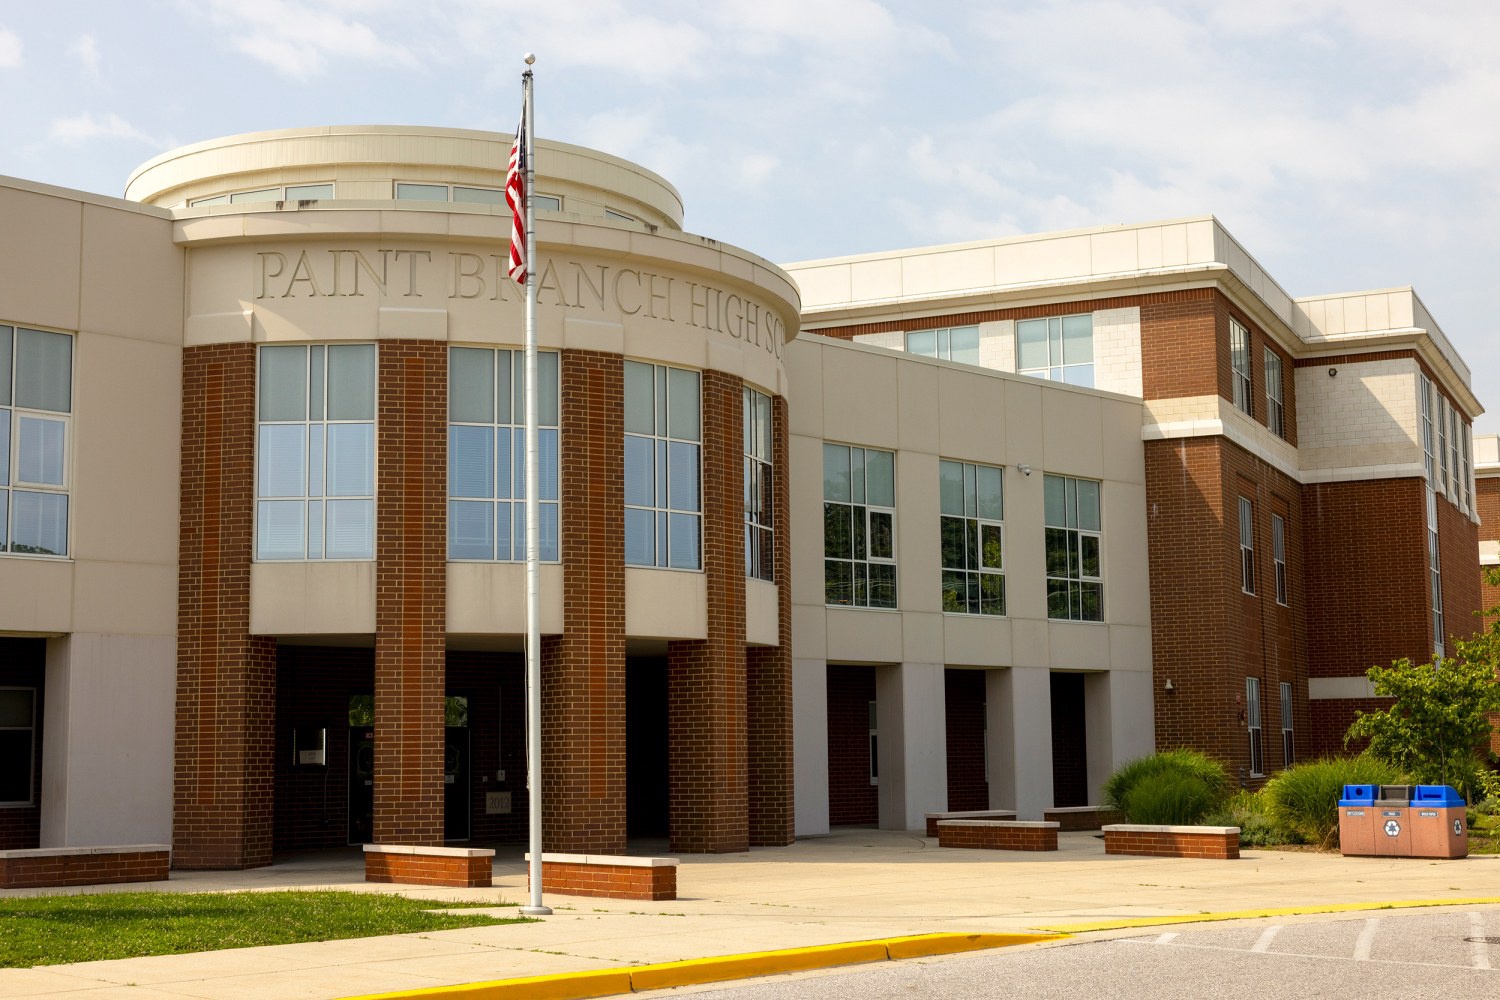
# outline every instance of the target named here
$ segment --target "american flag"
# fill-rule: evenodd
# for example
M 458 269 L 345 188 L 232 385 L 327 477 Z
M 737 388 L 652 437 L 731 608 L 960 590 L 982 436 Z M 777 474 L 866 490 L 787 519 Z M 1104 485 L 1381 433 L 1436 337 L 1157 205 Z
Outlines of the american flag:
M 524 108 L 521 121 L 518 125 L 509 161 L 505 185 L 506 201 L 512 212 L 513 219 L 508 274 L 519 284 L 523 285 L 527 282 L 526 221 L 526 164 L 530 156 Z

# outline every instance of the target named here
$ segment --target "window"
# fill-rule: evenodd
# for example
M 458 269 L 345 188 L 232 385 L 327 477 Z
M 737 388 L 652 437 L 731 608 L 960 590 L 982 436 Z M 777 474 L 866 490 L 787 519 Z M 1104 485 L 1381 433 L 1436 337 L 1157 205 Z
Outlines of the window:
M 1101 484 L 1095 481 L 1048 475 L 1044 478 L 1048 618 L 1060 620 L 1102 621 L 1101 524 Z
M 877 701 L 868 701 L 868 725 L 870 772 L 870 785 L 878 785 L 878 732 Z
M 942 572 L 942 607 L 944 612 L 995 615 L 1005 615 L 1005 582 L 1003 572 L 1003 487 L 1002 470 L 995 467 L 943 460 L 940 464 L 940 525 Z
M 774 492 L 772 402 L 770 397 L 747 386 L 743 393 L 745 540 L 746 577 L 774 582 Z
M 604 213 L 604 217 L 608 219 L 625 222 L 633 222 L 637 221 L 634 217 L 605 207 Z M 549 199 L 557 202 L 556 206 L 548 206 L 555 210 L 560 210 L 560 199 Z M 544 207 L 539 205 L 538 207 Z
M 624 362 L 625 424 L 624 455 L 625 485 L 625 558 L 628 565 L 696 570 L 700 568 L 700 376 L 699 372 L 631 361 Z
M 906 337 L 906 351 L 913 354 L 975 365 L 979 365 L 979 327 L 970 326 L 907 332 Z
M 1419 378 L 1422 444 L 1424 455 L 1424 465 L 1429 489 L 1435 488 L 1435 465 L 1432 406 L 1433 388 L 1429 379 L 1419 373 Z
M 3 687 L 0 691 L 0 806 L 29 805 L 34 802 L 33 785 L 35 766 L 35 714 L 36 692 L 35 688 Z
M 263 560 L 348 559 L 366 560 L 374 558 L 374 491 L 376 346 L 367 344 L 261 347 L 259 355 L 257 469 L 256 559 Z
M 411 182 L 396 181 L 394 188 L 395 200 L 404 200 L 494 205 L 504 204 L 504 189 L 441 183 Z M 533 204 L 535 209 L 543 211 L 556 211 L 561 209 L 561 199 L 554 196 L 533 194 Z
M 1260 679 L 1252 677 L 1246 677 L 1246 712 L 1249 741 L 1249 768 L 1251 777 L 1264 776 L 1264 766 L 1262 736 L 1262 723 L 1260 697 Z
M 0 325 L 0 550 L 18 554 L 64 556 L 68 554 L 69 484 L 73 338 L 69 335 Z
M 1282 735 L 1283 767 L 1289 767 L 1293 764 L 1295 757 L 1294 753 L 1292 685 L 1288 682 L 1281 682 L 1279 686 L 1280 694 L 1281 725 Z
M 194 199 L 188 203 L 190 207 L 195 207 L 228 204 L 246 204 L 331 199 L 334 195 L 334 184 L 330 182 L 313 183 L 266 188 L 235 192 Z
M 1091 314 L 1018 321 L 1016 325 L 1018 370 L 1021 374 L 1088 387 L 1094 386 L 1094 352 Z
M 1435 410 L 1438 428 L 1437 453 L 1439 464 L 1439 477 L 1438 486 L 1449 498 L 1453 498 L 1452 483 L 1452 472 L 1450 461 L 1449 427 L 1450 421 L 1448 404 L 1444 397 L 1437 394 Z
M 1275 593 L 1276 603 L 1285 606 L 1289 603 L 1288 593 L 1285 536 L 1285 522 L 1281 516 L 1273 514 L 1271 518 Z
M 1264 350 L 1264 373 L 1267 402 L 1267 425 L 1269 430 L 1279 437 L 1285 438 L 1282 364 L 1280 356 L 1267 346 Z
M 886 608 L 897 607 L 894 543 L 894 453 L 832 444 L 824 444 L 824 478 L 825 598 L 828 605 Z
M 1459 429 L 1461 422 L 1457 407 L 1444 403 L 1448 415 L 1449 431 L 1448 429 L 1450 482 L 1447 496 L 1456 506 L 1460 504 L 1461 489 L 1459 484 L 1462 477 L 1460 465 L 1460 443 L 1461 437 Z
M 1237 321 L 1230 318 L 1230 358 L 1232 377 L 1233 402 L 1235 407 L 1253 417 L 1252 384 L 1250 361 L 1250 339 L 1248 330 Z
M 526 483 L 524 351 L 453 347 L 449 348 L 448 502 L 448 556 L 449 560 L 523 561 L 526 557 L 525 487 Z M 537 352 L 538 413 L 538 487 L 539 559 L 550 562 L 559 560 L 559 456 L 558 355 L 554 352 Z
M 1430 487 L 1426 493 L 1431 598 L 1433 615 L 1434 650 L 1438 656 L 1443 656 L 1445 635 L 1442 602 L 1442 594 L 1436 500 L 1436 495 Z
M 1461 484 L 1464 508 L 1471 511 L 1474 509 L 1473 494 L 1471 425 L 1460 420 L 1463 439 L 1460 454 L 1462 467 Z
M 1255 590 L 1253 507 L 1252 502 L 1243 497 L 1238 497 L 1239 523 L 1239 535 L 1242 569 L 1242 592 L 1253 595 Z

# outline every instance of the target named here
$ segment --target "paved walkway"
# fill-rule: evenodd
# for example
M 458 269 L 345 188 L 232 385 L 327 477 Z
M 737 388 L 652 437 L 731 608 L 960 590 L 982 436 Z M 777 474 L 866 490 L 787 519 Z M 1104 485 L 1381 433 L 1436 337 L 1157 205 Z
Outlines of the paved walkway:
M 217 1000 L 321 1000 L 360 994 L 923 933 L 1093 928 L 1146 918 L 1186 918 L 1222 912 L 1281 910 L 1325 911 L 1354 904 L 1487 899 L 1500 903 L 1500 855 L 1448 861 L 1342 858 L 1336 855 L 1248 850 L 1236 862 L 1106 856 L 1096 834 L 1064 833 L 1057 854 L 942 849 L 916 833 L 860 830 L 737 855 L 682 857 L 678 901 L 660 903 L 549 896 L 555 914 L 537 923 L 453 930 L 433 933 L 20 969 L 0 969 L 0 997 L 67 997 L 71 1000 L 161 1000 L 199 997 Z M 525 901 L 525 866 L 518 852 L 497 857 L 493 890 L 375 886 L 362 882 L 362 857 L 353 851 L 300 856 L 249 872 L 175 872 L 170 882 L 87 890 L 223 891 L 313 887 L 395 892 L 435 900 Z

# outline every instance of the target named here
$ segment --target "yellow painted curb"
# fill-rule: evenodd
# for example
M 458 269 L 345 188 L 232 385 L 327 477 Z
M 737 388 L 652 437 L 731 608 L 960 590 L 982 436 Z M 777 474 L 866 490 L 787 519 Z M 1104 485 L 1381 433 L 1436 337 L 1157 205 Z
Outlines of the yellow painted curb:
M 1284 916 L 1464 905 L 1485 905 L 1500 904 L 1500 897 L 1479 897 L 1475 898 L 1458 898 L 1322 904 L 1303 906 L 1234 911 L 1224 911 L 1182 915 L 1166 915 L 1130 918 L 1120 918 L 1100 921 L 1041 927 L 1037 929 L 1064 934 L 1074 934 L 1109 930 L 1243 919 L 1251 919 Z
M 895 960 L 1004 947 L 1059 939 L 1067 935 L 1050 933 L 1023 934 L 1003 933 L 976 933 L 972 934 L 934 933 L 885 939 L 889 958 Z
M 888 960 L 885 941 L 867 941 L 714 957 L 630 968 L 631 986 L 639 991 L 848 965 Z
M 1068 935 L 1057 933 L 937 933 L 722 956 L 642 966 L 557 974 L 442 987 L 432 987 L 355 997 L 346 1000 L 501 1000 L 525 997 L 540 1000 L 579 1000 L 634 992 L 858 964 L 995 948 L 1059 939 Z

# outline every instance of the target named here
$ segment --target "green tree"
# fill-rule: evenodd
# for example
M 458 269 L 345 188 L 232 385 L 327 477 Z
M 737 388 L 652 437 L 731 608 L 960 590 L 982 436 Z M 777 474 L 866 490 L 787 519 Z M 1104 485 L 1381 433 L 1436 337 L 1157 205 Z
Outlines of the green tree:
M 1394 698 L 1394 703 L 1385 712 L 1359 713 L 1345 736 L 1345 745 L 1356 739 L 1369 738 L 1369 753 L 1423 783 L 1452 785 L 1475 801 L 1483 797 L 1486 767 L 1482 755 L 1489 742 L 1492 726 L 1488 715 L 1500 711 L 1500 690 L 1495 671 L 1500 662 L 1500 623 L 1470 640 L 1454 640 L 1453 655 L 1428 664 L 1415 664 L 1403 657 L 1388 668 L 1372 667 L 1367 673 L 1377 696 Z

